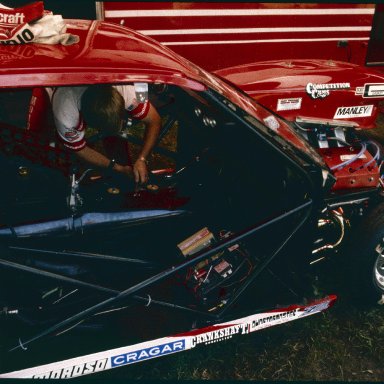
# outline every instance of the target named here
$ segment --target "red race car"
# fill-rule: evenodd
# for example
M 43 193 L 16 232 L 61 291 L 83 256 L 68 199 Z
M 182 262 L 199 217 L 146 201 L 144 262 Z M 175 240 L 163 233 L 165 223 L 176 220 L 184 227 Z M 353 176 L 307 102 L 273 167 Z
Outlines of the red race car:
M 316 61 L 264 62 L 208 73 L 153 40 L 122 26 L 100 21 L 66 20 L 67 32 L 79 39 L 72 45 L 31 43 L 0 45 L 0 166 L 3 185 L 1 196 L 0 321 L 4 336 L 1 343 L 1 378 L 71 378 L 115 368 L 243 335 L 327 310 L 336 299 L 334 290 L 319 298 L 313 290 L 313 282 L 321 282 L 325 267 L 338 268 L 339 276 L 349 286 L 355 276 L 346 266 L 357 265 L 356 281 L 377 288 L 383 291 L 379 224 L 358 241 L 366 253 L 356 252 L 333 258 L 353 232 L 379 211 L 382 203 L 381 146 L 366 135 L 375 124 L 384 94 L 384 75 L 348 63 Z M 143 185 L 110 169 L 84 168 L 75 152 L 59 144 L 49 94 L 67 87 L 88 87 L 96 85 L 131 86 L 137 98 L 151 103 L 161 116 L 162 128 L 149 161 L 150 177 Z M 129 152 L 134 155 L 143 141 L 143 124 L 131 115 L 116 135 L 129 144 Z M 96 146 L 101 135 L 91 131 L 86 140 Z

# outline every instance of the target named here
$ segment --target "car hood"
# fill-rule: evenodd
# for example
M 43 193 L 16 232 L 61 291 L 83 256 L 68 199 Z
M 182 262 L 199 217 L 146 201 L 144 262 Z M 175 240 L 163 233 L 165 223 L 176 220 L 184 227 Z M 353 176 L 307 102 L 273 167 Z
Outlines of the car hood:
M 373 69 L 349 63 L 329 60 L 292 60 L 290 61 L 269 61 L 253 63 L 222 69 L 214 73 L 233 83 L 265 107 L 274 111 L 289 121 L 295 121 L 298 116 L 305 118 L 321 120 L 333 120 L 338 107 L 347 106 L 367 106 L 373 110 L 368 116 L 361 117 L 356 122 L 353 117 L 348 120 L 359 125 L 360 128 L 373 128 L 380 108 L 375 105 L 381 96 L 367 97 L 363 95 L 366 85 L 384 85 L 384 74 Z M 316 95 L 314 90 L 321 85 L 327 85 L 331 87 L 326 96 Z

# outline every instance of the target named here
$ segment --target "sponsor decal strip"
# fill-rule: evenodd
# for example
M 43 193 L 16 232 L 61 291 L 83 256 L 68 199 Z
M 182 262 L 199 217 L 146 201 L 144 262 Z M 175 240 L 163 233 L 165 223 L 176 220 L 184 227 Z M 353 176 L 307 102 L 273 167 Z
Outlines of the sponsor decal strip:
M 369 84 L 364 84 L 364 87 L 356 87 L 355 95 L 362 95 L 363 98 L 380 98 L 384 97 L 384 84 L 382 83 L 367 83 Z
M 371 105 L 365 105 L 361 106 L 355 106 L 341 107 L 337 108 L 336 113 L 335 111 L 334 119 L 343 119 L 357 117 L 355 118 L 363 117 L 367 117 L 372 115 L 373 107 L 375 106 Z
M 34 367 L 12 372 L 1 374 L 0 378 L 31 378 L 62 379 L 82 376 L 163 356 L 191 349 L 201 344 L 207 345 L 229 339 L 237 335 L 242 335 L 309 316 L 323 311 L 332 306 L 336 299 L 336 295 L 331 295 L 320 300 L 315 301 L 307 305 L 294 305 L 284 308 L 272 310 L 268 312 L 260 313 L 216 325 L 203 328 L 172 336 L 157 339 L 137 344 L 91 354 L 57 362 Z
M 177 10 L 173 9 L 167 10 L 105 10 L 105 18 L 143 17 L 160 17 L 207 16 L 216 16 L 220 17 L 225 16 L 254 16 L 297 15 L 374 15 L 374 7 L 370 8 L 360 8 L 338 9 L 215 9 L 205 10 L 193 9 Z
M 301 96 L 296 98 L 292 98 L 278 99 L 277 104 L 277 111 L 292 110 L 296 110 L 301 108 L 302 100 Z
M 308 83 L 306 86 L 306 90 L 307 94 L 311 96 L 313 99 L 320 98 L 324 98 L 328 96 L 329 96 L 331 90 L 340 89 L 349 89 L 350 87 L 350 83 L 330 83 L 322 84 Z

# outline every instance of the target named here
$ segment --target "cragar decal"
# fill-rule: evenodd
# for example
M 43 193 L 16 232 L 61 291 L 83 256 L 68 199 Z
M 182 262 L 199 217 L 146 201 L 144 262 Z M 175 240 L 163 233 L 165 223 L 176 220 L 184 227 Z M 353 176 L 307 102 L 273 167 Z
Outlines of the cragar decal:
M 260 313 L 223 323 L 167 337 L 157 339 L 133 345 L 113 349 L 52 363 L 7 373 L 1 374 L 0 378 L 45 378 L 49 379 L 58 378 L 62 379 L 82 376 L 158 357 L 191 349 L 201 344 L 207 345 L 270 327 L 306 317 L 323 311 L 332 306 L 336 299 L 336 295 L 332 295 L 306 305 L 293 305 L 288 307 Z

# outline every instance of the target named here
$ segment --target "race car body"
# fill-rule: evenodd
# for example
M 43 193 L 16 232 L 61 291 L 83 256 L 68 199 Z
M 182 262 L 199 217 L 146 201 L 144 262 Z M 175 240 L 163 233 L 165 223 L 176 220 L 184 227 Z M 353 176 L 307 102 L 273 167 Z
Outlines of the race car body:
M 352 113 L 363 119 L 362 128 L 369 128 L 377 111 L 376 97 L 382 88 L 365 86 L 382 82 L 373 72 L 353 69 L 349 64 L 338 63 L 328 69 L 325 62 L 296 62 L 297 73 L 287 71 L 273 86 L 263 70 L 263 64 L 247 67 L 248 73 L 237 79 L 237 70 L 224 70 L 216 75 L 203 70 L 153 40 L 125 27 L 100 21 L 66 20 L 67 32 L 78 37 L 78 43 L 66 46 L 39 44 L 1 45 L 0 92 L 0 177 L 7 182 L 1 193 L 0 241 L 2 249 L 0 261 L 0 325 L 7 333 L 2 342 L 3 377 L 69 378 L 97 372 L 188 349 L 233 335 L 244 334 L 323 311 L 336 301 L 334 291 L 318 298 L 312 287 L 313 265 L 322 259 L 326 260 L 344 241 L 349 223 L 360 218 L 364 210 L 380 198 L 380 152 L 374 144 L 366 143 L 320 146 L 318 129 L 324 129 L 331 119 L 333 136 L 341 143 L 349 140 L 355 129 L 342 136 L 345 123 L 356 129 Z M 140 89 L 162 117 L 162 130 L 149 162 L 151 172 L 149 182 L 138 186 L 132 179 L 100 169 L 87 169 L 75 155 L 58 144 L 49 104 L 41 104 L 34 126 L 29 124 L 43 90 L 65 87 L 90 87 L 96 84 L 133 86 L 138 98 Z M 132 152 L 143 140 L 143 129 L 139 122 L 129 118 L 117 137 L 130 143 Z M 350 104 L 369 110 L 349 112 L 338 118 L 336 109 Z M 90 144 L 97 144 L 99 135 L 86 137 Z M 269 68 L 283 71 L 284 65 L 276 63 Z M 293 99 L 302 99 L 300 109 Z M 285 112 L 297 111 L 297 118 Z

